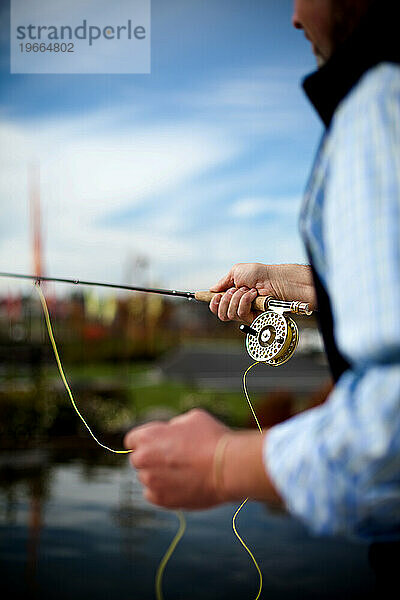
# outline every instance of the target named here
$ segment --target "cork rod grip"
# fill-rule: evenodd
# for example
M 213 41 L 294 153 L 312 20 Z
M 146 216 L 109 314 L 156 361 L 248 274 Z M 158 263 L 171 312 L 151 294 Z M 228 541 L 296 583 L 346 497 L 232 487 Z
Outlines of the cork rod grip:
M 199 301 L 209 303 L 216 294 L 212 292 L 206 291 L 199 291 L 195 293 L 195 299 Z M 265 303 L 266 297 L 264 296 L 259 296 L 252 302 L 252 307 L 254 310 L 265 311 L 266 309 Z

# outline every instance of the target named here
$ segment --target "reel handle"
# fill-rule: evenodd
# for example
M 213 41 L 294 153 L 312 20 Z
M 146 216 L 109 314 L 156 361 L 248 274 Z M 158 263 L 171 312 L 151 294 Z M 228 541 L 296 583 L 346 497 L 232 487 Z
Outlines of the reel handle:
M 281 312 L 290 312 L 307 316 L 312 315 L 313 311 L 309 309 L 309 304 L 307 303 L 296 301 L 286 301 L 278 300 L 270 296 L 259 296 L 252 302 L 252 309 L 264 312 L 270 309 L 278 310 Z M 209 303 L 216 294 L 216 293 L 208 291 L 199 291 L 194 294 L 196 300 Z

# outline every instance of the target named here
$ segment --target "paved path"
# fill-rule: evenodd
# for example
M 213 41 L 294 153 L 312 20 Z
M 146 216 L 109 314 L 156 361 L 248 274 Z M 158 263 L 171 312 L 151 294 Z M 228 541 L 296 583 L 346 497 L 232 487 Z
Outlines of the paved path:
M 242 377 L 245 370 L 252 362 L 244 347 L 228 345 L 224 346 L 203 345 L 183 346 L 166 356 L 159 364 L 164 375 L 169 378 L 195 384 L 202 387 L 235 391 L 240 390 L 242 386 Z M 314 356 L 297 353 L 285 364 L 279 367 L 273 367 L 261 365 L 253 370 L 250 376 L 252 389 L 258 391 L 270 391 L 276 389 L 284 389 L 300 393 L 313 392 L 325 384 L 329 378 L 329 371 L 325 361 L 323 355 Z

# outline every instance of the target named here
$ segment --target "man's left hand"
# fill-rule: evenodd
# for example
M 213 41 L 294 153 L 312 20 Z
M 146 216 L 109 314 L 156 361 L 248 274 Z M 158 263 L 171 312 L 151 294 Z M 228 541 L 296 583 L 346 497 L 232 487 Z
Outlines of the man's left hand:
M 145 498 L 152 503 L 167 508 L 203 509 L 219 504 L 223 500 L 218 496 L 215 485 L 213 465 L 215 449 L 220 438 L 231 430 L 203 410 L 195 409 L 187 413 L 172 419 L 168 423 L 154 422 L 132 429 L 125 437 L 124 442 L 125 448 L 134 450 L 130 456 L 130 462 L 137 470 L 138 478 L 143 485 Z

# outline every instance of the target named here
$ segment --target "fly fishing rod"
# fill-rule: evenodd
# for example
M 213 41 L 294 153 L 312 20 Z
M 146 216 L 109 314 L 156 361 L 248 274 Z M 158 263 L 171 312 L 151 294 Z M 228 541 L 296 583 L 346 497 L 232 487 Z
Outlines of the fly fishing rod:
M 313 313 L 308 303 L 297 301 L 284 301 L 268 296 L 259 296 L 252 302 L 252 309 L 262 312 L 253 322 L 251 326 L 241 325 L 240 330 L 246 334 L 246 347 L 249 354 L 254 360 L 276 366 L 283 364 L 292 356 L 297 346 L 299 337 L 297 325 L 286 313 L 309 316 Z M 91 286 L 185 298 L 189 300 L 196 300 L 202 302 L 210 302 L 216 293 L 205 291 L 192 292 L 124 285 L 75 279 L 39 276 L 4 272 L 0 272 L 0 277 L 34 281 L 35 283 L 46 282 L 64 283 L 74 285 Z

